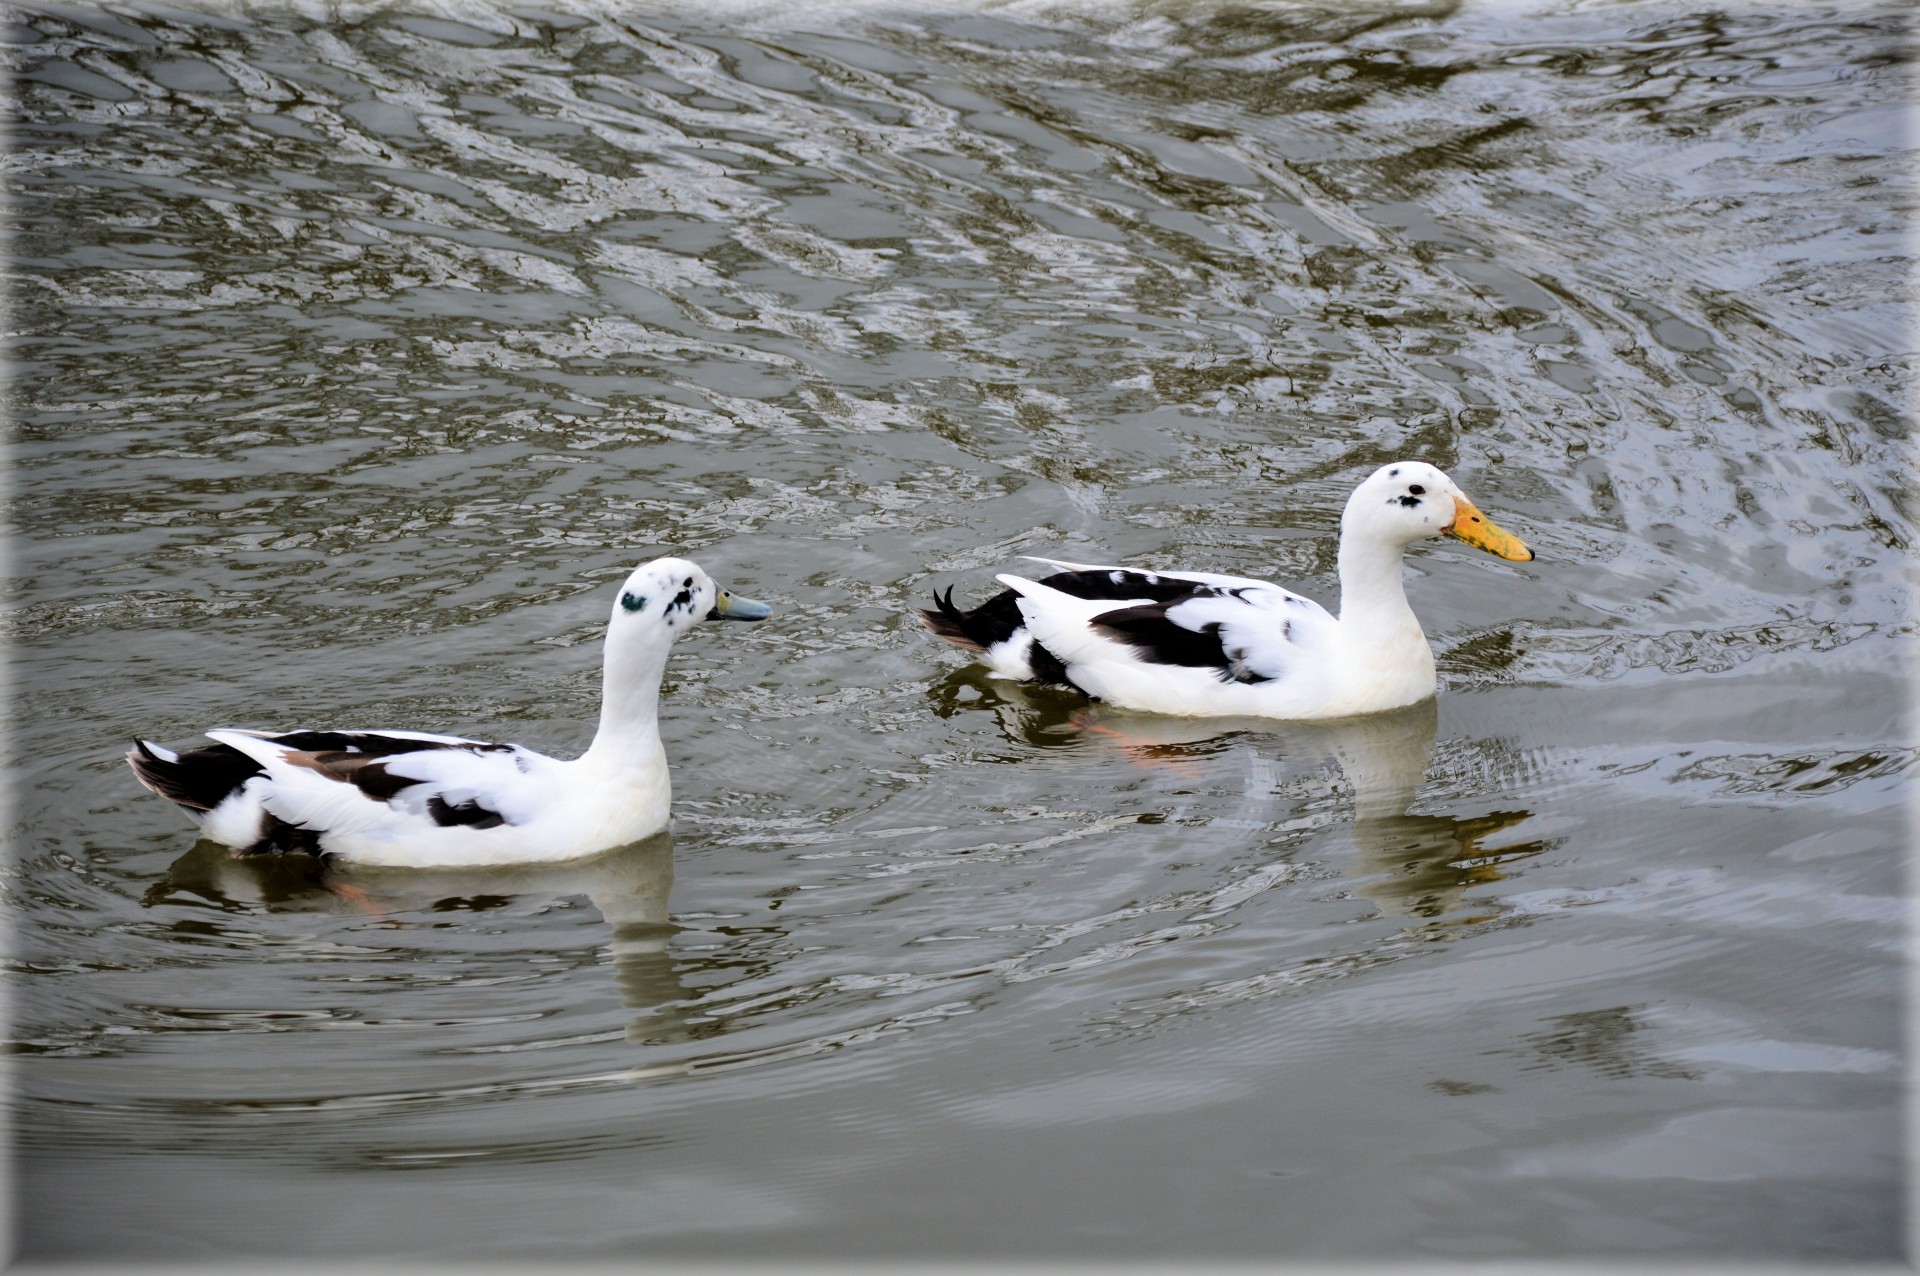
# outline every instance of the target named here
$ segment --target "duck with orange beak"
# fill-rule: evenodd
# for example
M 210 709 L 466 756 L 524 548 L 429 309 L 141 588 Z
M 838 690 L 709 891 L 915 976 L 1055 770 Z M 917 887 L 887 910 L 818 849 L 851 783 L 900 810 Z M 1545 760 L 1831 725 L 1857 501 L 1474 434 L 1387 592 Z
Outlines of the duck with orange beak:
M 1003 573 L 1004 592 L 968 611 L 953 604 L 951 589 L 921 614 L 926 627 L 953 646 L 978 654 L 995 676 L 1066 687 L 1123 708 L 1189 716 L 1254 716 L 1301 720 L 1352 716 L 1398 708 L 1434 696 L 1438 685 L 1432 651 L 1406 596 L 1402 575 L 1403 551 L 1419 540 L 1449 536 L 1511 562 L 1532 561 L 1533 551 L 1484 515 L 1444 472 L 1425 462 L 1401 461 L 1382 466 L 1356 488 L 1342 515 L 1338 559 L 1341 593 L 1338 616 L 1299 594 L 1268 582 L 1210 573 L 1150 571 L 1036 559 L 1055 570 L 1038 581 Z

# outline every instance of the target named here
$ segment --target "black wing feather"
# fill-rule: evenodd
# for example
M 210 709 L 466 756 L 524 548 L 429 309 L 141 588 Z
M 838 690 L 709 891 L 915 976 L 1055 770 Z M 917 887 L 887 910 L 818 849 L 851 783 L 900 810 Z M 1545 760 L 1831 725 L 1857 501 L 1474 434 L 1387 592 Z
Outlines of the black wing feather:
M 481 805 L 477 800 L 471 799 L 456 803 L 450 803 L 436 794 L 428 799 L 427 810 L 436 823 L 441 826 L 465 825 L 481 829 L 498 827 L 507 822 L 501 814 Z
M 1229 649 L 1222 638 L 1223 624 L 1211 621 L 1196 630 L 1179 624 L 1167 614 L 1181 600 L 1134 606 L 1100 614 L 1089 621 L 1091 627 L 1109 637 L 1128 644 L 1139 659 L 1151 663 L 1210 669 L 1223 682 L 1259 683 L 1271 681 L 1271 677 L 1247 667 L 1245 649 Z
M 512 745 L 409 739 L 369 732 L 295 731 L 264 738 L 293 751 L 309 754 L 312 767 L 333 779 L 353 784 L 370 797 L 384 802 L 419 781 L 389 773 L 381 760 L 427 750 L 460 749 L 478 753 L 511 751 Z M 173 761 L 160 756 L 146 742 L 137 740 L 126 758 L 142 784 L 166 799 L 191 810 L 211 811 L 254 776 L 265 773 L 261 764 L 224 742 L 179 753 Z M 263 835 L 262 845 L 277 839 Z
M 922 609 L 920 614 L 927 628 L 951 644 L 978 653 L 1008 639 L 1025 626 L 1016 591 L 1007 588 L 972 610 L 963 610 L 953 603 L 951 586 L 944 595 L 934 592 L 935 609 Z M 1122 568 L 1096 571 L 1063 571 L 1043 578 L 1041 583 L 1078 598 L 1171 602 L 1197 596 L 1210 596 L 1222 592 L 1216 587 Z
M 1240 590 L 1147 572 L 1116 568 L 1100 570 L 1066 570 L 1044 577 L 1040 583 L 1080 599 L 1136 601 L 1137 605 L 1096 616 L 1093 624 L 1131 645 L 1143 661 L 1213 669 L 1223 681 L 1251 683 L 1270 681 L 1270 677 L 1245 667 L 1245 651 L 1227 651 L 1216 623 L 1196 632 L 1167 619 L 1167 609 L 1188 599 L 1239 594 Z M 927 628 L 956 647 L 980 653 L 1024 629 L 1016 592 L 1008 588 L 968 612 L 953 604 L 951 586 L 944 596 L 934 593 L 935 608 L 920 611 Z M 1038 683 L 1073 687 L 1064 662 L 1035 640 L 1025 655 Z

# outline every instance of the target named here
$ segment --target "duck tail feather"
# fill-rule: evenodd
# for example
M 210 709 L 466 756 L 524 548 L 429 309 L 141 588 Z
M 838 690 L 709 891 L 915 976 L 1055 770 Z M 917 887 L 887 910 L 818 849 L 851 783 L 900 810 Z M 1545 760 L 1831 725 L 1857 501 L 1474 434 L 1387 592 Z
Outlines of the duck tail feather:
M 953 586 L 949 586 L 944 596 L 937 590 L 932 594 L 935 609 L 920 609 L 919 614 L 925 627 L 934 634 L 957 648 L 977 653 L 986 651 L 986 644 L 969 629 L 969 615 L 958 608 L 952 601 Z
M 180 754 L 150 742 L 136 739 L 133 748 L 125 756 L 138 781 L 152 792 L 191 811 L 211 811 L 248 780 L 263 771 L 259 764 L 229 746 L 221 744 Z

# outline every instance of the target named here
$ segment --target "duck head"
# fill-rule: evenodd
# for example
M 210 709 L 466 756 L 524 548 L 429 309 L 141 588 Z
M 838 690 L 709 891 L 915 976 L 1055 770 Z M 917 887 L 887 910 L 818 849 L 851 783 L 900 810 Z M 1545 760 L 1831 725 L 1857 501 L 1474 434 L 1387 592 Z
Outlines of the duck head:
M 1424 462 L 1400 461 L 1380 467 L 1352 493 L 1342 518 L 1343 535 L 1354 531 L 1404 546 L 1421 539 L 1448 535 L 1502 558 L 1514 561 L 1532 561 L 1534 554 L 1524 543 L 1489 520 L 1442 470 Z
M 668 556 L 638 566 L 624 582 L 613 607 L 609 630 L 611 634 L 651 635 L 671 641 L 708 619 L 759 620 L 772 613 L 768 604 L 740 597 L 719 586 L 704 570 L 688 560 Z

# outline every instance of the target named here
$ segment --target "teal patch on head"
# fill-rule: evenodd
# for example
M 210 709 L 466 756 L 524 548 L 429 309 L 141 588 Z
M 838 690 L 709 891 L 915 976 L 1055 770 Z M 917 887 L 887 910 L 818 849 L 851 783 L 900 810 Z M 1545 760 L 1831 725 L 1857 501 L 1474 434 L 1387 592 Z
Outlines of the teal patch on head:
M 633 613 L 641 612 L 647 604 L 646 598 L 629 591 L 622 594 L 620 601 L 622 607 L 627 611 Z

